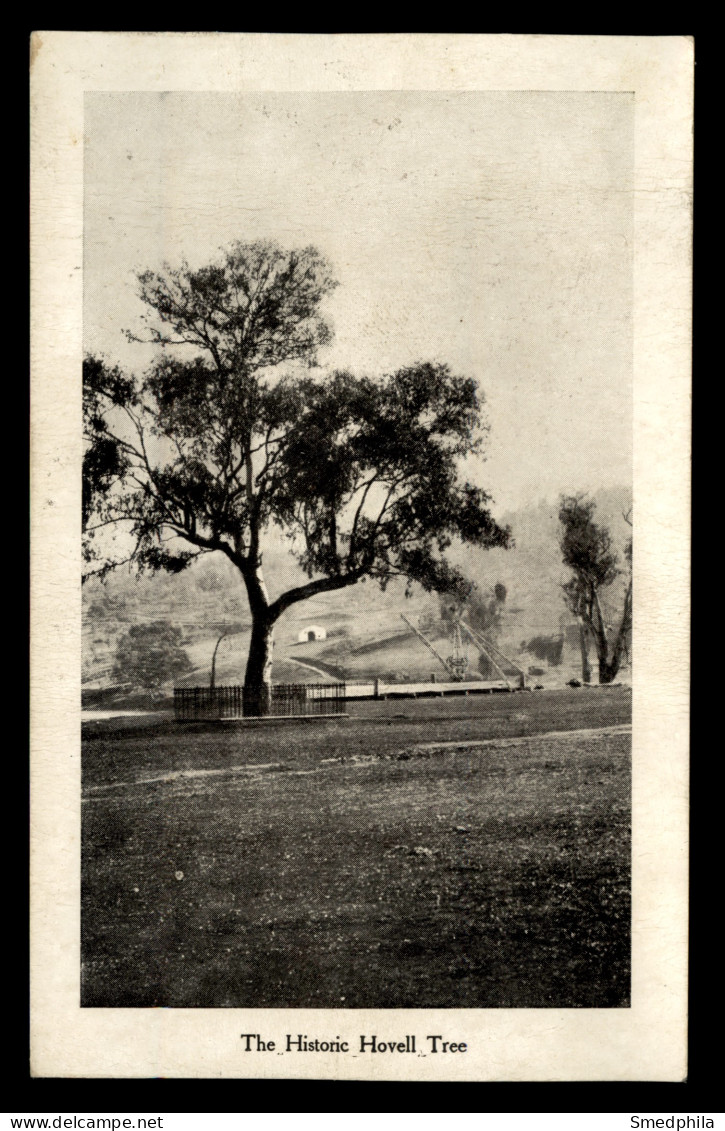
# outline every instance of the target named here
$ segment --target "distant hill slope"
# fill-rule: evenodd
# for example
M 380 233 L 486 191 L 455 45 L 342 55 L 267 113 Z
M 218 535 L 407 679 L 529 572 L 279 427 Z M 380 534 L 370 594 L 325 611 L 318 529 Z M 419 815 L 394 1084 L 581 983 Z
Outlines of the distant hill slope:
M 194 668 L 183 683 L 208 683 L 212 652 L 219 635 L 228 625 L 231 631 L 220 647 L 217 659 L 217 682 L 240 682 L 243 678 L 249 639 L 250 618 L 242 584 L 230 562 L 220 554 L 200 558 L 180 575 L 135 576 L 126 571 L 109 576 L 106 582 L 88 581 L 83 592 L 83 680 L 86 687 L 110 684 L 116 642 L 132 623 L 165 619 L 180 627 Z M 415 586 L 412 597 L 406 599 L 404 581 L 392 582 L 384 593 L 371 581 L 337 592 L 321 595 L 292 607 L 280 620 L 276 629 L 274 679 L 279 682 L 318 682 L 325 677 L 303 661 L 315 662 L 333 678 L 391 677 L 397 674 L 428 680 L 437 662 L 399 618 L 403 612 L 415 623 L 429 624 L 442 654 L 450 654 L 448 627 L 440 625 L 438 599 Z M 561 587 L 567 576 L 559 549 L 558 500 L 543 501 L 497 517 L 511 527 L 515 543 L 513 549 L 484 551 L 474 547 L 452 546 L 449 556 L 482 591 L 489 592 L 497 582 L 505 584 L 507 591 L 498 644 L 516 661 L 560 682 L 578 672 L 578 655 L 569 640 L 559 666 L 551 670 L 524 647 L 532 638 L 561 636 L 572 619 L 564 604 Z M 622 517 L 631 506 L 631 491 L 621 488 L 596 492 L 597 519 L 610 527 L 616 547 L 623 546 L 630 532 Z M 265 552 L 265 571 L 272 597 L 306 577 L 278 537 Z M 296 635 L 307 623 L 325 626 L 328 639 L 299 646 Z M 608 599 L 615 609 L 620 599 L 616 584 Z

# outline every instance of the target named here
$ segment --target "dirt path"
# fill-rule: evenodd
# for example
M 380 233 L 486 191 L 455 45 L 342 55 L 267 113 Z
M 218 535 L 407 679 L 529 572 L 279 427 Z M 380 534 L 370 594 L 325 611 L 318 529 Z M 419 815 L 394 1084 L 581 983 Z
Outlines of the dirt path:
M 463 748 L 483 747 L 493 745 L 501 747 L 515 746 L 528 741 L 538 738 L 550 739 L 555 738 L 585 738 L 630 733 L 632 728 L 631 724 L 618 724 L 609 726 L 571 730 L 559 730 L 533 734 L 526 736 L 491 738 L 479 740 L 463 740 L 415 744 L 411 749 L 427 751 L 448 750 Z
M 343 678 L 339 673 L 339 668 L 337 671 L 331 671 L 332 665 L 328 665 L 324 668 L 317 665 L 314 661 L 306 660 L 287 656 L 288 662 L 300 665 L 312 670 L 317 674 L 326 677 L 327 679 L 332 678 L 343 682 Z

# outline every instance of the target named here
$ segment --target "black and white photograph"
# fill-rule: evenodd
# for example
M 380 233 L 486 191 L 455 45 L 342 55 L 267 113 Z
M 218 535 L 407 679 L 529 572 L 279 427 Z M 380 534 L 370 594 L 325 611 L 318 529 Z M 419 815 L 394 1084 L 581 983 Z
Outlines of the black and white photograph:
M 648 883 L 632 884 L 640 824 L 633 814 L 633 720 L 649 717 L 637 689 L 653 675 L 650 638 L 638 632 L 639 563 L 655 555 L 638 436 L 636 93 L 635 89 L 434 88 L 240 84 L 219 90 L 143 84 L 99 84 L 82 94 L 81 236 L 71 285 L 79 302 L 73 408 L 75 483 L 71 490 L 79 670 L 58 678 L 77 705 L 76 970 L 65 964 L 81 1016 L 168 1017 L 254 1017 L 236 1036 L 239 1076 L 273 1047 L 263 1075 L 305 1075 L 319 1052 L 334 1075 L 414 1069 L 486 1076 L 463 1018 L 536 1018 L 628 1016 L 637 1005 L 632 952 Z M 308 37 L 291 36 L 300 61 Z M 672 686 L 686 686 L 686 659 Z M 437 1010 L 438 1028 L 417 1022 Z

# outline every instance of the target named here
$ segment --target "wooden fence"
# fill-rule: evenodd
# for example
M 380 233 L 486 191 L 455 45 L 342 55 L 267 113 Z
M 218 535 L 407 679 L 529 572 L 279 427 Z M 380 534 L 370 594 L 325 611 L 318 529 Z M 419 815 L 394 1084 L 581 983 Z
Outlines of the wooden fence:
M 270 690 L 264 687 L 218 686 L 213 689 L 206 687 L 175 688 L 174 693 L 175 716 L 177 721 L 191 721 L 233 719 L 245 717 L 274 716 L 315 716 L 344 714 L 346 691 L 344 683 L 331 684 L 278 684 L 272 686 L 268 712 L 262 710 Z

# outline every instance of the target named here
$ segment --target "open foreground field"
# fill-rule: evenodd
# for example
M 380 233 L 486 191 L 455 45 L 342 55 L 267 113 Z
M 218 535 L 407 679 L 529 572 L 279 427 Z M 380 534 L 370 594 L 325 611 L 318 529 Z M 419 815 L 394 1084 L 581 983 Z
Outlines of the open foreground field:
M 82 1001 L 85 1006 L 256 1007 L 620 1007 L 629 1005 L 630 692 L 616 688 L 351 705 L 354 718 L 333 722 L 185 729 L 169 721 L 108 720 L 87 725 L 84 737 Z

